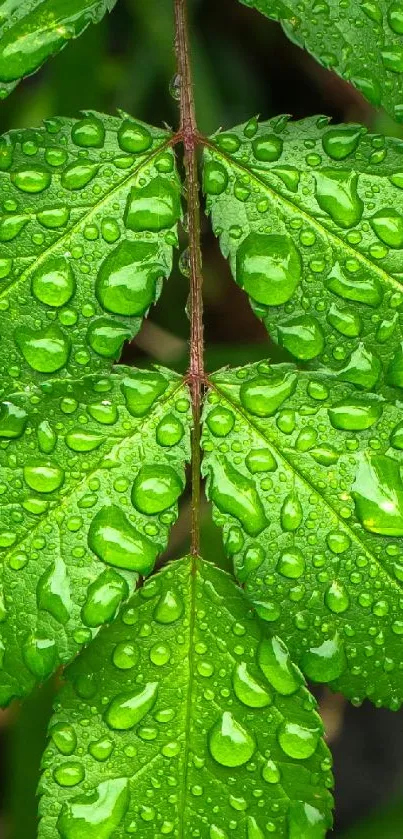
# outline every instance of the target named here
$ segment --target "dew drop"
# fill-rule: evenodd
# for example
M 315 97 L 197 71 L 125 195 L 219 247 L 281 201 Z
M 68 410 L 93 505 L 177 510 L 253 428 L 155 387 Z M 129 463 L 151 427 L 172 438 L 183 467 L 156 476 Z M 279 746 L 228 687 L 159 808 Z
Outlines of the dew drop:
M 160 598 L 154 610 L 153 616 L 156 621 L 162 624 L 171 624 L 180 618 L 184 610 L 184 604 L 182 599 L 178 593 L 173 589 L 168 589 Z
M 71 132 L 73 142 L 82 147 L 87 148 L 103 148 L 105 137 L 105 130 L 102 121 L 93 115 L 76 122 L 73 127 Z
M 37 599 L 38 607 L 50 613 L 62 625 L 66 624 L 70 616 L 71 610 L 71 601 L 69 580 L 65 564 L 61 558 L 56 558 L 55 560 L 39 579 L 37 587 Z
M 324 336 L 320 325 L 316 318 L 308 315 L 300 315 L 283 322 L 278 327 L 278 337 L 279 343 L 295 357 L 302 360 L 310 360 L 316 357 L 323 351 L 324 345 Z
M 130 375 L 124 378 L 121 387 L 126 403 L 127 408 L 130 414 L 135 417 L 142 417 L 149 412 L 156 400 L 163 394 L 167 387 L 167 382 L 163 375 L 157 372 L 152 371 L 148 372 L 138 371 L 132 371 Z
M 255 752 L 256 746 L 255 740 L 252 736 L 234 717 L 231 712 L 223 712 L 221 716 L 209 732 L 209 748 L 212 756 L 220 765 L 228 767 L 238 767 L 248 762 Z
M 319 172 L 315 172 L 316 186 L 316 198 L 320 208 L 329 215 L 332 220 L 341 228 L 348 229 L 356 225 L 361 219 L 364 206 L 358 195 L 357 187 L 358 181 L 358 175 L 354 172 L 328 168 L 324 168 Z
M 25 410 L 9 401 L 0 403 L 0 438 L 13 439 L 21 437 L 26 428 L 28 416 Z
M 121 694 L 115 697 L 110 704 L 105 714 L 105 718 L 108 725 L 115 730 L 128 730 L 132 728 L 142 720 L 153 707 L 157 699 L 158 687 L 158 682 L 148 682 L 142 689 Z
M 301 667 L 307 677 L 313 681 L 318 682 L 330 682 L 339 677 L 344 671 L 347 665 L 344 647 L 337 632 L 333 637 L 325 640 L 318 647 L 312 647 L 304 652 L 301 661 Z
M 126 228 L 135 232 L 152 231 L 158 232 L 170 228 L 179 220 L 181 213 L 180 199 L 178 186 L 165 178 L 158 176 L 143 186 L 133 186 L 128 197 L 124 218 Z
M 385 455 L 366 454 L 360 460 L 352 489 L 352 494 L 354 499 L 357 517 L 365 529 L 371 532 L 391 536 L 403 536 L 403 484 L 398 462 Z
M 311 727 L 297 723 L 286 721 L 279 726 L 277 735 L 280 747 L 287 756 L 298 760 L 306 760 L 314 754 L 317 748 L 320 736 L 320 731 L 318 727 Z
M 281 138 L 272 133 L 270 134 L 263 134 L 256 138 L 252 143 L 253 154 L 258 161 L 263 162 L 273 162 L 279 159 L 282 153 L 283 145 Z
M 246 662 L 235 665 L 233 676 L 233 686 L 235 694 L 240 701 L 248 707 L 257 708 L 261 708 L 266 707 L 271 704 L 272 699 L 267 690 L 263 688 L 249 671 Z
M 65 366 L 69 358 L 70 352 L 70 341 L 59 328 L 57 324 L 52 324 L 44 329 L 37 331 L 32 330 L 25 326 L 16 328 L 15 335 L 17 344 L 24 358 L 32 369 L 41 373 L 53 373 Z
M 26 193 L 36 194 L 45 190 L 51 184 L 51 174 L 46 169 L 38 167 L 33 168 L 19 169 L 12 173 L 11 178 L 12 181 L 17 188 Z
M 268 524 L 259 494 L 254 482 L 235 469 L 228 460 L 217 460 L 214 468 L 211 472 L 209 488 L 209 496 L 221 512 L 231 515 L 238 519 L 248 534 L 256 537 Z
M 300 282 L 302 269 L 301 258 L 290 237 L 283 235 L 275 235 L 261 234 L 252 232 L 246 237 L 238 249 L 236 259 L 236 278 L 238 285 L 242 288 L 257 302 L 271 306 L 277 306 L 286 302 L 291 298 Z
M 54 669 L 56 664 L 57 656 L 55 641 L 51 639 L 39 637 L 32 634 L 28 636 L 24 642 L 22 650 L 25 664 L 34 676 L 42 680 L 48 677 Z
M 143 315 L 156 298 L 158 281 L 165 275 L 166 269 L 158 260 L 158 246 L 152 243 L 124 240 L 107 257 L 102 264 L 96 280 L 95 291 L 101 305 L 105 310 L 115 314 L 128 315 Z
M 284 696 L 294 694 L 299 688 L 303 682 L 302 675 L 296 666 L 292 663 L 288 650 L 280 639 L 273 635 L 271 638 L 265 638 L 260 642 L 258 650 L 258 662 L 262 671 L 270 683 L 277 692 Z
M 139 511 L 147 515 L 153 515 L 165 511 L 175 503 L 183 491 L 183 483 L 176 471 L 172 467 L 167 465 L 147 464 L 141 468 L 133 484 L 131 496 L 133 506 Z
M 63 804 L 61 812 L 57 822 L 57 826 L 61 839 L 109 839 L 119 826 L 127 810 L 130 798 L 129 793 L 129 780 L 125 778 L 115 778 L 101 783 L 91 792 L 67 801 Z
M 227 187 L 228 183 L 228 175 L 224 166 L 216 161 L 209 161 L 204 165 L 203 178 L 203 186 L 204 192 L 208 195 L 219 195 L 223 193 Z
M 184 429 L 182 424 L 178 418 L 173 414 L 169 414 L 162 418 L 156 429 L 156 437 L 158 444 L 164 447 L 171 447 L 177 445 L 182 439 L 184 435 Z
M 343 160 L 348 156 L 356 151 L 362 131 L 362 126 L 344 126 L 331 129 L 323 135 L 322 142 L 324 151 L 332 158 L 336 160 Z
M 152 143 L 152 138 L 150 133 L 146 126 L 128 119 L 123 121 L 123 122 L 118 131 L 118 141 L 120 146 L 123 151 L 133 154 L 137 154 L 147 151 L 150 147 Z
M 259 375 L 242 385 L 240 391 L 240 398 L 243 406 L 251 415 L 262 417 L 266 417 L 274 415 L 278 409 L 295 391 L 297 384 L 297 377 L 295 373 L 286 372 L 286 373 L 273 372 L 268 376 Z
M 36 460 L 27 463 L 24 467 L 23 471 L 24 479 L 28 486 L 32 489 L 42 493 L 50 493 L 60 488 L 64 481 L 64 470 L 53 462 L 42 460 Z
M 83 621 L 87 626 L 96 627 L 101 625 L 108 621 L 112 620 L 116 613 L 117 609 L 121 602 L 129 594 L 127 582 L 118 574 L 110 569 L 106 569 L 88 588 L 86 600 L 81 612 Z
M 34 295 L 40 302 L 53 307 L 60 307 L 67 303 L 73 295 L 76 287 L 73 271 L 68 261 L 65 257 L 48 257 L 40 266 L 33 275 L 32 282 L 32 291 Z
M 129 521 L 121 509 L 115 505 L 109 505 L 102 508 L 95 516 L 90 525 L 88 536 L 88 544 L 90 548 L 101 560 L 110 565 L 125 569 L 137 571 L 141 574 L 146 575 L 150 572 L 154 564 L 158 550 L 158 547 L 141 534 Z

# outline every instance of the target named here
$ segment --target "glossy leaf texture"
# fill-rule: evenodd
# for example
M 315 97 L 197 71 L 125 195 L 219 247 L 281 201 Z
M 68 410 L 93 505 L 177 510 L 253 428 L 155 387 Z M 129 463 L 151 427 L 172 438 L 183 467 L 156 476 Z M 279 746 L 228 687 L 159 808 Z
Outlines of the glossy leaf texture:
M 377 704 L 397 709 L 403 701 L 402 635 L 403 631 L 403 486 L 402 473 L 403 429 L 401 403 L 392 404 L 378 395 L 361 393 L 326 371 L 303 372 L 290 365 L 275 365 L 264 362 L 236 371 L 215 373 L 205 411 L 204 442 L 204 472 L 207 477 L 207 492 L 214 505 L 215 521 L 223 527 L 226 552 L 233 558 L 235 573 L 269 629 L 286 641 L 292 657 L 310 681 L 329 684 L 357 703 L 368 697 Z
M 205 839 L 260 839 L 271 834 L 289 839 L 322 839 L 331 823 L 331 759 L 322 738 L 322 724 L 314 701 L 281 641 L 271 636 L 262 622 L 253 615 L 244 595 L 227 574 L 198 559 L 184 558 L 167 567 L 140 589 L 115 623 L 100 634 L 91 646 L 67 671 L 67 683 L 58 698 L 43 763 L 40 839 L 110 839 L 132 835 L 156 839 L 167 835 Z
M 403 122 L 403 101 L 402 84 L 403 62 L 403 7 L 399 0 L 330 0 L 320 0 L 316 2 L 293 0 L 240 0 L 246 5 L 281 23 L 286 34 L 297 45 L 308 50 L 321 64 L 354 85 L 373 106 L 385 108 L 394 119 Z
M 119 606 L 133 590 L 140 575 L 149 575 L 159 554 L 166 548 L 168 534 L 177 514 L 177 502 L 185 483 L 184 466 L 189 456 L 190 399 L 180 377 L 166 370 L 141 371 L 123 367 L 108 378 L 91 376 L 78 380 L 57 380 L 13 394 L 0 408 L 0 470 L 1 638 L 0 704 L 29 692 L 33 685 L 49 676 L 60 663 L 67 663 L 104 623 L 112 620 Z
M 0 138 L 0 183 L 2 198 L 0 221 L 0 373 L 4 390 L 15 389 L 21 383 L 46 380 L 51 374 L 80 376 L 84 373 L 110 368 L 112 360 L 119 356 L 123 342 L 138 333 L 144 315 L 159 296 L 163 278 L 169 276 L 180 213 L 180 190 L 169 133 L 135 121 L 124 115 L 114 118 L 86 111 L 80 120 L 49 119 L 42 129 L 14 131 Z
M 401 140 L 366 133 L 366 129 L 356 124 L 329 126 L 327 118 L 318 117 L 291 123 L 286 116 L 259 124 L 255 119 L 233 130 L 216 135 L 205 150 L 204 186 L 215 232 L 219 236 L 223 255 L 229 258 L 236 282 L 249 294 L 254 311 L 264 322 L 272 337 L 299 361 L 320 361 L 337 370 L 342 378 L 359 387 L 371 389 L 385 377 L 389 385 L 403 387 L 402 303 L 403 299 L 403 144 Z
M 46 60 L 61 51 L 70 40 L 78 37 L 91 24 L 98 23 L 108 11 L 114 7 L 116 0 L 0 0 L 0 99 L 4 99 L 14 89 L 21 79 L 37 71 Z

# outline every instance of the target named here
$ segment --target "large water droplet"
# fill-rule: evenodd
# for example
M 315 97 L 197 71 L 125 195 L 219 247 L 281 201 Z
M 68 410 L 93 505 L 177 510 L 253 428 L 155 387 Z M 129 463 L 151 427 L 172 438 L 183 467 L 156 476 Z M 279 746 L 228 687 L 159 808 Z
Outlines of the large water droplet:
M 129 593 L 128 586 L 125 580 L 118 574 L 111 569 L 107 569 L 89 586 L 86 601 L 82 609 L 82 618 L 85 624 L 91 627 L 97 627 L 110 620 L 114 617 L 117 609 L 121 602 Z
M 65 366 L 68 360 L 70 352 L 70 341 L 57 324 L 51 324 L 48 328 L 35 331 L 30 329 L 26 326 L 17 328 L 15 334 L 17 344 L 24 358 L 31 368 L 42 373 L 53 373 Z
M 128 340 L 132 337 L 132 333 L 129 327 L 117 321 L 107 318 L 98 318 L 90 323 L 87 333 L 87 339 L 90 347 L 99 355 L 106 358 L 119 358 L 124 341 Z
M 383 408 L 379 402 L 369 402 L 365 403 L 356 399 L 349 399 L 335 404 L 328 409 L 329 418 L 333 427 L 340 430 L 353 431 L 359 431 L 368 429 L 378 421 L 382 415 Z
M 394 248 L 401 248 L 403 245 L 403 217 L 395 210 L 391 208 L 384 208 L 375 213 L 370 220 L 371 225 L 379 238 L 387 245 Z
M 59 722 L 52 726 L 49 733 L 58 750 L 65 756 L 69 756 L 74 752 L 77 745 L 77 737 L 73 727 L 67 723 Z
M 256 302 L 271 306 L 278 306 L 288 301 L 294 293 L 300 281 L 302 268 L 300 256 L 290 237 L 283 235 L 277 235 L 260 234 L 252 232 L 244 240 L 237 251 L 236 262 L 236 281 Z
M 288 372 L 279 372 L 273 371 L 267 376 L 259 375 L 242 385 L 240 391 L 240 397 L 243 407 L 250 413 L 256 416 L 263 417 L 273 416 L 278 409 L 295 391 L 297 384 L 297 374 Z
M 235 420 L 234 414 L 229 410 L 223 406 L 218 405 L 210 411 L 207 417 L 207 425 L 213 435 L 220 437 L 224 437 L 228 435 L 234 426 Z
M 324 814 L 319 811 L 316 807 L 302 801 L 293 801 L 290 806 L 289 813 L 289 828 L 288 839 L 323 839 L 327 831 L 330 826 L 329 821 Z
M 25 215 L 16 215 L 12 216 L 7 216 L 0 219 L 0 242 L 8 242 L 14 240 L 19 234 L 29 221 L 29 216 Z
M 251 816 L 247 816 L 247 839 L 265 839 L 263 831 L 259 826 L 255 818 Z
M 227 171 L 223 165 L 218 162 L 213 160 L 214 161 L 209 161 L 205 164 L 203 172 L 203 188 L 205 193 L 209 195 L 219 195 L 224 192 L 228 184 L 228 176 Z
M 97 164 L 83 163 L 72 163 L 64 170 L 61 176 L 61 186 L 69 190 L 78 190 L 83 188 L 94 178 L 98 171 L 99 167 Z
M 256 487 L 253 481 L 236 470 L 229 461 L 222 459 L 217 461 L 210 475 L 209 496 L 221 512 L 230 514 L 239 520 L 248 534 L 256 537 L 268 524 L 262 504 Z
M 157 372 L 152 371 L 148 372 L 138 371 L 133 371 L 123 381 L 121 387 L 129 413 L 135 417 L 141 417 L 148 413 L 157 399 L 167 389 L 167 382 L 163 375 Z
M 143 688 L 133 691 L 121 694 L 114 698 L 110 704 L 105 714 L 105 718 L 108 725 L 114 729 L 119 730 L 129 730 L 139 723 L 153 707 L 157 699 L 158 687 L 158 682 L 149 682 Z
M 158 262 L 158 247 L 155 243 L 137 242 L 125 240 L 114 249 L 103 262 L 96 281 L 95 291 L 99 301 L 104 309 L 115 314 L 128 315 L 141 315 L 145 313 L 156 297 L 157 282 L 166 274 L 166 268 Z
M 302 360 L 309 360 L 314 358 L 320 354 L 324 347 L 324 336 L 320 325 L 317 319 L 308 315 L 300 315 L 283 322 L 278 327 L 278 335 L 279 343 L 295 357 Z
M 312 647 L 304 652 L 301 661 L 301 666 L 306 676 L 313 681 L 325 683 L 330 682 L 337 678 L 344 672 L 347 663 L 345 654 L 344 647 L 337 632 L 334 637 L 324 640 L 318 647 Z
M 183 437 L 184 433 L 184 429 L 182 424 L 178 418 L 173 414 L 169 414 L 162 418 L 156 430 L 156 437 L 158 444 L 164 447 L 171 447 L 177 445 Z
M 327 314 L 327 319 L 330 325 L 334 327 L 341 335 L 348 337 L 357 337 L 362 332 L 362 322 L 358 313 L 345 307 L 341 306 L 333 302 Z
M 279 558 L 277 565 L 277 571 L 283 576 L 289 579 L 298 579 L 304 573 L 305 567 L 305 561 L 302 552 L 297 548 L 290 548 L 290 549 L 283 551 Z
M 350 300 L 361 303 L 376 308 L 380 305 L 383 296 L 381 287 L 377 279 L 366 274 L 358 276 L 353 274 L 347 276 L 342 270 L 339 264 L 336 263 L 328 277 L 326 283 L 327 287 L 335 294 L 344 299 Z
M 231 712 L 223 712 L 220 718 L 209 732 L 209 747 L 213 758 L 220 764 L 227 767 L 238 767 L 248 762 L 255 752 L 256 744 L 253 737 L 234 717 Z
M 303 677 L 298 669 L 292 662 L 288 650 L 278 637 L 274 636 L 270 638 L 264 638 L 261 642 L 258 649 L 258 662 L 262 671 L 275 690 L 282 695 L 291 695 L 297 691 L 303 682 Z
M 278 733 L 278 741 L 284 753 L 290 757 L 299 760 L 305 760 L 312 756 L 315 752 L 320 738 L 320 731 L 319 727 L 311 727 L 307 725 L 285 721 L 279 726 Z
M 390 536 L 403 536 L 403 484 L 398 461 L 384 455 L 367 454 L 360 460 L 352 489 L 352 493 L 355 503 L 357 517 L 367 531 Z
M 293 492 L 285 497 L 281 510 L 280 516 L 282 529 L 287 532 L 295 531 L 300 525 L 302 521 L 303 515 L 302 507 L 296 492 Z
M 358 182 L 358 176 L 355 172 L 325 168 L 315 173 L 316 183 L 316 198 L 320 208 L 329 215 L 332 220 L 341 228 L 347 229 L 357 225 L 362 216 L 364 205 L 358 194 L 357 188 Z
M 31 633 L 25 640 L 22 649 L 23 657 L 26 665 L 33 675 L 41 680 L 47 678 L 52 672 L 56 664 L 57 654 L 55 641 L 52 639 L 39 637 Z
M 21 437 L 25 430 L 27 423 L 28 416 L 25 410 L 9 401 L 0 403 L 0 438 L 14 439 Z
M 350 599 L 347 591 L 343 584 L 335 580 L 334 580 L 326 591 L 324 597 L 325 604 L 332 613 L 339 614 L 345 613 L 350 604 Z
M 41 192 L 49 186 L 51 182 L 51 174 L 47 170 L 37 166 L 30 168 L 22 168 L 12 173 L 11 179 L 15 186 L 23 192 L 35 194 Z
M 128 199 L 124 219 L 127 229 L 138 232 L 147 231 L 158 231 L 172 227 L 180 219 L 181 209 L 178 187 L 165 178 L 159 176 L 143 186 L 132 186 Z
M 92 115 L 76 122 L 73 126 L 71 134 L 73 142 L 82 147 L 89 148 L 102 148 L 105 137 L 105 130 L 102 121 L 94 116 Z
M 156 621 L 164 625 L 173 623 L 180 618 L 184 610 L 184 604 L 182 599 L 178 593 L 173 589 L 168 589 L 160 598 L 154 610 L 153 616 Z
M 282 153 L 283 146 L 283 142 L 281 138 L 271 132 L 270 134 L 264 134 L 257 137 L 252 144 L 253 153 L 257 160 L 263 162 L 273 162 L 279 159 Z
M 372 389 L 377 382 L 379 378 L 381 370 L 381 363 L 378 357 L 374 354 L 361 343 L 352 354 L 349 361 L 345 367 L 338 374 L 339 378 L 361 388 Z
M 183 483 L 176 471 L 172 467 L 167 465 L 147 464 L 141 468 L 133 484 L 131 496 L 132 502 L 136 509 L 147 515 L 153 515 L 162 512 L 172 506 L 183 492 Z
M 323 136 L 322 141 L 324 151 L 332 158 L 336 160 L 342 160 L 351 154 L 356 151 L 362 131 L 362 126 L 347 125 L 329 129 Z
M 30 488 L 42 493 L 50 493 L 60 488 L 64 480 L 64 470 L 52 461 L 38 460 L 27 462 L 23 470 L 24 479 Z
M 266 689 L 263 688 L 249 671 L 246 662 L 235 665 L 233 676 L 233 685 L 234 691 L 238 699 L 246 706 L 254 708 L 261 708 L 266 707 L 271 704 L 272 698 Z
M 73 787 L 82 782 L 85 776 L 85 772 L 82 764 L 76 761 L 67 761 L 55 768 L 53 775 L 56 782 L 63 787 Z
M 96 515 L 90 525 L 88 536 L 88 543 L 91 550 L 105 563 L 124 569 L 134 570 L 146 576 L 152 569 L 158 552 L 158 547 L 141 534 L 129 521 L 121 509 L 115 505 L 109 505 L 102 508 Z
M 61 558 L 56 558 L 54 562 L 40 578 L 37 587 L 37 597 L 38 607 L 50 613 L 59 623 L 66 624 L 70 616 L 71 608 L 70 586 L 65 564 Z
M 118 141 L 120 146 L 123 151 L 133 154 L 136 154 L 147 151 L 150 147 L 152 142 L 152 138 L 150 132 L 144 125 L 129 119 L 125 119 L 120 126 L 118 133 Z
M 125 778 L 116 778 L 111 780 L 107 780 L 99 784 L 93 792 L 82 795 L 64 803 L 57 822 L 57 826 L 61 839 L 109 839 L 121 823 L 129 804 L 129 780 Z
M 48 257 L 39 267 L 34 274 L 32 280 L 32 289 L 33 293 L 41 302 L 53 307 L 61 307 L 70 300 L 75 290 L 75 278 L 70 264 L 64 256 L 58 257 Z

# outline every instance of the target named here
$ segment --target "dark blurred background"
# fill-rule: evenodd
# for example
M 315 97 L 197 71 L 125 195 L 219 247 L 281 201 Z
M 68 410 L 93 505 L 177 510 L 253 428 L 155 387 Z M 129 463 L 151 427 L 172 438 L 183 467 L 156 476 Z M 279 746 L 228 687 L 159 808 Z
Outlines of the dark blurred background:
M 297 118 L 324 112 L 336 121 L 361 121 L 374 130 L 398 135 L 399 129 L 386 116 L 374 112 L 354 90 L 288 41 L 279 26 L 232 0 L 189 0 L 193 21 L 193 60 L 199 128 L 206 133 L 245 121 L 255 113 L 265 118 L 285 112 Z M 114 113 L 118 107 L 148 122 L 178 127 L 177 104 L 169 92 L 174 70 L 172 0 L 119 0 L 114 12 L 97 27 L 93 27 L 34 76 L 23 83 L 0 107 L 1 130 L 35 125 L 51 115 L 77 116 L 81 108 Z M 353 709 L 339 695 L 316 691 L 335 761 L 336 791 L 335 839 L 403 839 L 403 714 L 374 709 L 369 703 Z M 55 685 L 51 681 L 21 706 L 13 706 L 0 715 L 0 839 L 36 839 L 36 809 L 35 790 Z M 245 363 L 265 357 L 280 359 L 279 351 L 271 345 L 264 330 L 249 309 L 246 298 L 232 280 L 206 219 L 203 226 L 205 323 L 208 369 Z M 188 325 L 185 310 L 189 284 L 176 265 L 174 273 L 138 338 L 124 351 L 125 363 L 146 365 L 156 361 L 180 370 L 186 369 Z M 219 536 L 205 504 L 203 526 L 204 553 L 226 567 Z M 186 498 L 167 555 L 173 557 L 186 550 L 189 512 Z

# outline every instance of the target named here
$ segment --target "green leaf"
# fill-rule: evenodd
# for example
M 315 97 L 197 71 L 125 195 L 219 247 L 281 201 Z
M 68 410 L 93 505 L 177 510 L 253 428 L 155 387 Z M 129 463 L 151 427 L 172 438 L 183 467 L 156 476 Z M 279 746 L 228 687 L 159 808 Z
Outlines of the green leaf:
M 50 728 L 51 738 L 43 762 L 40 839 L 53 839 L 58 830 L 63 839 L 118 839 L 134 834 L 140 838 L 170 835 L 214 839 L 259 839 L 272 834 L 281 839 L 322 839 L 330 823 L 331 781 L 329 752 L 321 738 L 322 726 L 314 701 L 280 639 L 272 638 L 251 611 L 242 592 L 225 573 L 198 559 L 185 558 L 166 568 L 140 589 L 116 623 L 100 634 L 88 650 L 69 668 Z
M 356 87 L 375 108 L 382 106 L 399 122 L 403 122 L 403 99 L 401 81 L 403 69 L 403 15 L 401 3 L 388 0 L 348 0 L 341 4 L 339 0 L 332 0 L 312 2 L 306 0 L 302 3 L 297 0 L 240 0 L 243 4 L 259 11 L 268 17 L 281 22 L 285 32 L 291 40 L 299 46 L 308 50 L 322 65 L 336 73 Z
M 78 37 L 91 24 L 98 23 L 114 6 L 117 0 L 40 0 L 1 0 L 0 7 L 0 99 L 4 99 L 14 89 L 21 79 L 37 71 L 46 60 L 61 51 L 70 40 Z
M 290 365 L 275 365 L 263 362 L 235 371 L 215 374 L 205 410 L 204 444 L 208 494 L 215 507 L 215 522 L 223 527 L 226 550 L 233 559 L 236 574 L 259 613 L 275 633 L 286 640 L 292 656 L 308 678 L 341 691 L 356 702 L 366 698 L 396 710 L 403 700 L 403 671 L 401 663 L 403 624 L 403 487 L 402 474 L 403 428 L 401 407 L 374 395 L 362 394 L 326 371 L 303 372 Z
M 340 376 L 363 388 L 374 388 L 384 370 L 388 384 L 403 387 L 403 355 L 401 309 L 403 300 L 402 269 L 403 228 L 403 144 L 401 140 L 368 134 L 360 125 L 329 126 L 326 117 L 310 118 L 295 123 L 282 117 L 260 124 L 254 120 L 229 132 L 216 135 L 205 150 L 204 185 L 215 231 L 219 236 L 223 254 L 229 257 L 235 280 L 250 296 L 254 311 L 264 322 L 272 337 L 300 361 L 319 360 L 341 372 Z
M 16 388 L 16 383 L 39 382 L 51 374 L 80 376 L 84 373 L 110 368 L 112 360 L 119 355 L 123 342 L 137 333 L 144 316 L 161 291 L 162 279 L 170 273 L 180 211 L 180 190 L 169 133 L 134 121 L 129 117 L 114 118 L 86 111 L 81 120 L 51 119 L 40 129 L 11 132 L 0 139 L 0 180 L 3 213 L 0 217 L 0 371 L 3 389 Z
M 184 465 L 189 456 L 189 397 L 180 377 L 166 370 L 141 371 L 123 367 L 106 379 L 91 375 L 80 380 L 53 380 L 40 388 L 30 387 L 1 404 L 0 417 L 0 468 L 1 638 L 0 703 L 4 704 L 27 693 L 37 681 L 42 681 L 61 663 L 67 663 L 104 623 L 112 620 L 121 601 L 130 595 L 140 575 L 147 575 L 166 546 L 169 532 L 177 514 L 177 501 L 184 487 Z

